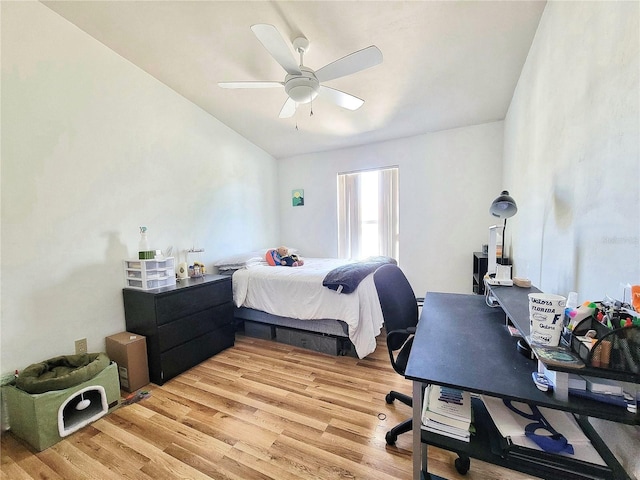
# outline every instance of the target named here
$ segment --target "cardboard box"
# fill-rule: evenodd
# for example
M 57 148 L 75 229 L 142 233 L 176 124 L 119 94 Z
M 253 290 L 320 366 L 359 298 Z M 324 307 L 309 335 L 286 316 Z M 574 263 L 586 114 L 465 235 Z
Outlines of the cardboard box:
M 106 352 L 110 359 L 117 363 L 121 389 L 130 392 L 134 392 L 140 388 L 149 384 L 149 376 L 147 358 L 146 337 L 140 335 L 127 332 L 122 332 L 106 338 Z

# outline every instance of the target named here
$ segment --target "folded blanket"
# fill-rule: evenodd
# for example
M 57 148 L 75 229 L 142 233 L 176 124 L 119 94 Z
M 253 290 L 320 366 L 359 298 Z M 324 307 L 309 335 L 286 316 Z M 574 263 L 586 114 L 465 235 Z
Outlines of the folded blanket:
M 390 257 L 382 256 L 370 257 L 362 261 L 343 265 L 336 268 L 327 273 L 323 281 L 323 286 L 341 293 L 351 293 L 356 290 L 361 281 L 368 275 L 384 264 L 397 264 L 396 260 Z

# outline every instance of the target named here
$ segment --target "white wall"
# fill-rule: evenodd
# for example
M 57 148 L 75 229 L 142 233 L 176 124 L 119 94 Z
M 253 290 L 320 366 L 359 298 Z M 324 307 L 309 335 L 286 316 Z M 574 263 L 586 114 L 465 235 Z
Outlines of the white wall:
M 623 283 L 640 284 L 640 101 L 640 55 L 639 2 L 548 2 L 505 121 L 505 177 L 519 206 L 518 214 L 510 221 L 516 274 L 528 277 L 544 291 L 565 294 L 577 290 L 580 301 L 601 299 L 607 294 L 621 299 Z M 640 473 L 640 428 L 593 420 L 629 472 L 638 477 Z
M 1 374 L 57 355 L 73 353 L 75 340 L 86 336 L 90 352 L 104 350 L 104 337 L 124 330 L 122 260 L 137 255 L 140 225 L 148 226 L 151 248 L 184 250 L 193 246 L 206 248 L 202 260 L 209 265 L 223 254 L 257 248 L 278 242 L 276 160 L 191 103 L 122 58 L 38 2 L 2 2 L 2 84 L 1 355 Z
M 354 148 L 293 157 L 279 160 L 281 237 L 288 246 L 299 248 L 301 256 L 337 256 L 337 173 L 395 165 L 399 166 L 400 199 L 400 264 L 418 296 L 423 296 L 427 290 L 472 293 L 473 251 L 479 251 L 488 241 L 488 227 L 495 223 L 488 211 L 490 204 L 503 188 L 501 178 L 503 122 L 486 124 L 444 131 Z M 302 207 L 291 207 L 291 189 L 304 188 L 306 204 Z

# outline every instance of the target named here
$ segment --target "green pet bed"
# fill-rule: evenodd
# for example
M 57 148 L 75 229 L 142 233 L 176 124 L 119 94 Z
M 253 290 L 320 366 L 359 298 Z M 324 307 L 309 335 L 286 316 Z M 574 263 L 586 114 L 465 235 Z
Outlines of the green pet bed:
M 31 394 L 39 394 L 54 390 L 62 390 L 82 383 L 92 378 L 106 368 L 111 361 L 105 353 L 91 353 L 87 354 L 68 355 L 56 357 L 42 362 L 30 365 L 22 371 L 16 380 L 16 387 Z

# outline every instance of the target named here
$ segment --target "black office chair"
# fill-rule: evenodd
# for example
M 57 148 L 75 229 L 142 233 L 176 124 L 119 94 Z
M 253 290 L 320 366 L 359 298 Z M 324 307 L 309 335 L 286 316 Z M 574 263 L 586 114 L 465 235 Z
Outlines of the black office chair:
M 418 320 L 418 303 L 411 286 L 399 267 L 389 264 L 379 267 L 374 274 L 374 281 L 377 291 L 383 315 L 387 336 L 386 341 L 392 367 L 399 374 L 404 376 Z M 399 435 L 412 430 L 412 419 L 410 418 L 387 432 L 385 438 L 388 445 L 394 445 Z M 391 391 L 384 398 L 389 405 L 396 399 L 407 405 L 412 407 L 412 397 L 395 391 Z
M 387 346 L 392 366 L 397 373 L 404 376 L 415 333 L 419 318 L 418 309 L 424 303 L 424 298 L 416 298 L 412 288 L 407 279 L 399 267 L 393 264 L 388 264 L 380 267 L 374 272 L 374 280 L 380 303 L 387 332 Z M 412 431 L 412 417 L 395 426 L 385 434 L 385 440 L 388 445 L 394 445 L 400 434 Z M 412 407 L 412 397 L 395 391 L 391 391 L 385 397 L 386 403 L 390 404 L 397 400 Z M 462 474 L 466 474 L 470 467 L 470 458 L 466 455 L 461 453 L 454 463 L 457 471 Z

